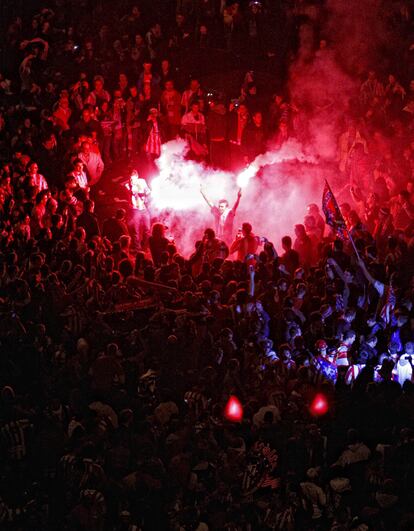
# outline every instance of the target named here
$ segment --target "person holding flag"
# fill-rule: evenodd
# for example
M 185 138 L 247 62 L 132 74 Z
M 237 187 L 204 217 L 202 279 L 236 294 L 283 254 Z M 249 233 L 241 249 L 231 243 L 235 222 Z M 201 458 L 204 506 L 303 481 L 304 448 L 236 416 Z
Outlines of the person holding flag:
M 327 180 L 325 180 L 325 185 L 322 198 L 322 209 L 326 218 L 326 223 L 333 228 L 336 237 L 342 240 L 349 240 L 358 260 L 360 258 L 359 254 L 352 237 L 348 229 L 345 221 L 335 197 Z

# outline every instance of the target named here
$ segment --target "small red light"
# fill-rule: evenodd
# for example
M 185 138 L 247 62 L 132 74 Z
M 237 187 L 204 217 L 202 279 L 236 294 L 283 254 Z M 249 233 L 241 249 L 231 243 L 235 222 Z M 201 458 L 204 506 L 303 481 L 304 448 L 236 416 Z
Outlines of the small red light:
M 230 396 L 230 397 L 225 407 L 224 414 L 226 419 L 232 422 L 240 422 L 243 417 L 243 408 L 241 403 L 236 396 Z
M 320 416 L 326 414 L 329 408 L 328 403 L 326 397 L 322 394 L 318 393 L 315 397 L 312 402 L 310 406 L 310 411 L 312 415 L 316 416 Z

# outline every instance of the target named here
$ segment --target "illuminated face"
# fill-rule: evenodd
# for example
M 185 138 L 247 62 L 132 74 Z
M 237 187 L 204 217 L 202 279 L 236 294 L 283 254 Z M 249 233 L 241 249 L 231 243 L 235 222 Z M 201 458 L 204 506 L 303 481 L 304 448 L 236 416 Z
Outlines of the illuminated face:
M 221 214 L 224 213 L 228 206 L 228 203 L 226 202 L 220 202 L 218 206 L 219 210 Z
M 35 175 L 37 173 L 38 169 L 38 168 L 37 164 L 32 164 L 29 169 L 31 175 Z
M 102 91 L 103 87 L 103 85 L 102 81 L 98 79 L 99 80 L 95 80 L 94 85 L 95 90 L 98 92 Z
M 261 126 L 262 122 L 262 114 L 260 113 L 255 113 L 253 117 L 253 119 L 254 123 L 258 126 Z
M 239 114 L 243 116 L 246 116 L 247 114 L 247 108 L 244 104 L 240 105 L 239 110 Z
M 88 142 L 84 142 L 82 145 L 82 152 L 87 155 L 89 155 L 90 151 L 90 144 Z
M 190 84 L 190 88 L 192 92 L 197 92 L 200 86 L 200 85 L 198 81 L 199 80 L 192 80 Z

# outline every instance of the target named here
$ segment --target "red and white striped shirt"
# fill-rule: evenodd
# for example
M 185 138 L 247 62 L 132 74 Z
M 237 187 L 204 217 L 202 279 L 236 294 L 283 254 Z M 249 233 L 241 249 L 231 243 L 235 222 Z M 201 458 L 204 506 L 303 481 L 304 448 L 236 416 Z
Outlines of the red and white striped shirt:
M 154 156 L 159 157 L 161 153 L 161 138 L 158 123 L 156 119 L 152 124 L 152 125 L 145 147 L 145 152 L 149 154 Z

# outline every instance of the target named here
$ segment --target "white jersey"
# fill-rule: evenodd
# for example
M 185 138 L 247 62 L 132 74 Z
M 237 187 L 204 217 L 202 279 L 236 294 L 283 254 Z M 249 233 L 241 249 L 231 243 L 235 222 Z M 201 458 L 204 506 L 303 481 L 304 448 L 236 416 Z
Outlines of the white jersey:
M 133 185 L 131 182 L 126 184 L 127 189 L 131 192 L 131 197 L 133 208 L 142 211 L 146 210 L 146 197 L 150 194 L 150 190 L 145 179 L 141 178 L 135 179 Z

